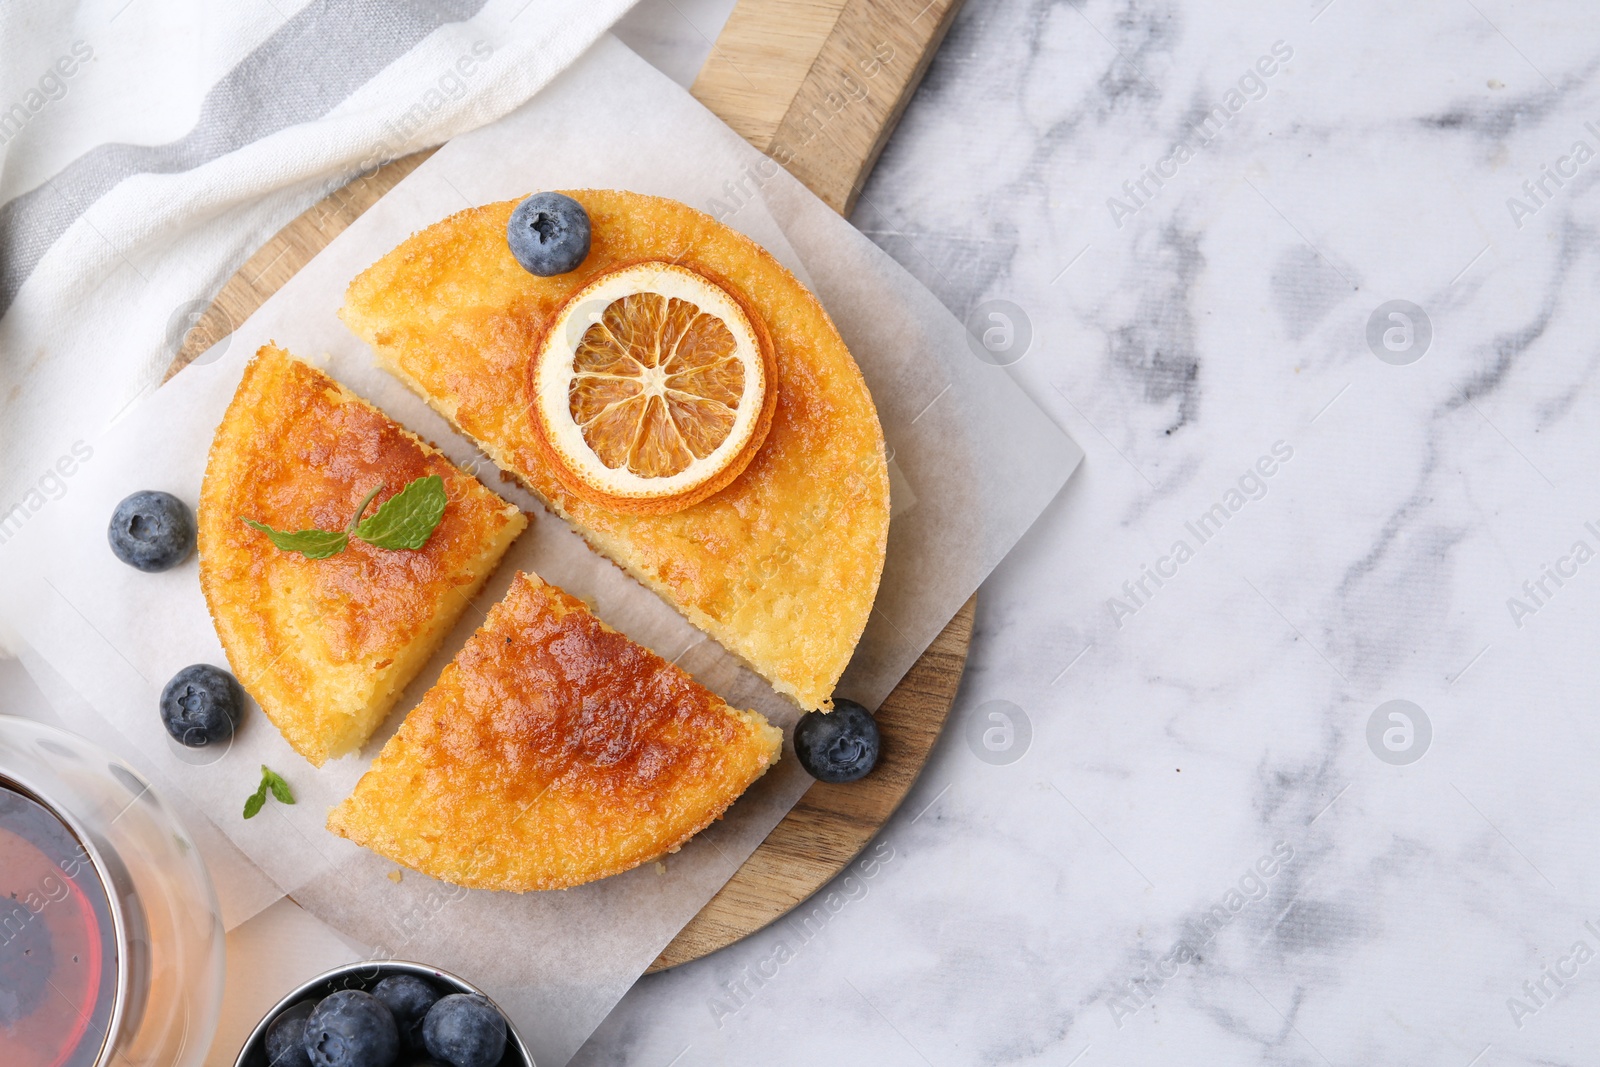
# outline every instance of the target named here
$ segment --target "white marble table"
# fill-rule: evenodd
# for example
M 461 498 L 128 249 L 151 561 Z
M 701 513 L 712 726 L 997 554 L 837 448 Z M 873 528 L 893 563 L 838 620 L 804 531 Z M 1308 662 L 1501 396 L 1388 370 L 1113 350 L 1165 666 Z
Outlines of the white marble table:
M 970 0 L 861 199 L 854 221 L 981 329 L 1010 301 L 1009 373 L 1087 449 L 1089 459 L 1054 507 L 984 588 L 970 668 L 952 725 L 908 803 L 851 873 L 794 918 L 710 958 L 640 982 L 574 1062 L 581 1065 L 851 1064 L 1590 1064 L 1600 1040 L 1600 876 L 1593 697 L 1600 668 L 1600 501 L 1589 466 L 1600 459 L 1596 287 L 1600 280 L 1600 47 L 1588 4 L 1461 0 L 1405 6 L 1110 2 L 1044 5 Z M 354 952 L 286 902 L 230 934 L 230 996 L 216 1063 L 280 988 Z M 681 81 L 692 77 L 728 11 L 728 0 L 644 0 L 620 34 Z
M 953 724 L 909 803 L 810 925 L 784 924 L 705 961 L 641 981 L 575 1062 L 586 1064 L 1424 1064 L 1593 1063 L 1600 1040 L 1600 828 L 1595 701 L 1600 631 L 1600 389 L 1600 198 L 1600 27 L 1589 4 L 1459 0 L 1412 5 L 1105 2 L 1047 5 L 969 0 L 866 190 L 854 219 L 961 315 L 989 299 L 1011 300 L 1031 322 L 1032 346 L 1008 371 L 1087 449 L 1089 459 L 1053 509 L 984 588 L 969 672 Z M 965 739 L 998 700 L 1022 709 L 1032 738 L 998 754 Z M 1382 318 L 1369 347 L 1369 319 L 1391 300 L 1410 301 L 1428 320 Z

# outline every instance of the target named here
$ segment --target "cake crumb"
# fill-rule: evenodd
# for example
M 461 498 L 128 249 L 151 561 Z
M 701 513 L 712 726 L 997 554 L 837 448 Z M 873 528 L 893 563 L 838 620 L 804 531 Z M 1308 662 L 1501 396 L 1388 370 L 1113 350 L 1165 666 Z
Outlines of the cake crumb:
M 389 872 L 387 876 L 389 880 L 396 884 L 400 884 L 404 875 L 400 869 L 396 869 L 390 872 Z

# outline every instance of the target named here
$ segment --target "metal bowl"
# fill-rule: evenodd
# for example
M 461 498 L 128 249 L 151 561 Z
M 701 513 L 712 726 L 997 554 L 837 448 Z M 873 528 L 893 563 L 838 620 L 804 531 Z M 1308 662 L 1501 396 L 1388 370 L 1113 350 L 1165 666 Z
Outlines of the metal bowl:
M 353 989 L 368 991 L 385 977 L 409 973 L 455 993 L 475 993 L 485 997 L 507 1020 L 507 1048 L 497 1067 L 536 1067 L 533 1058 L 505 1011 L 482 991 L 456 975 L 438 968 L 401 960 L 368 960 L 339 967 L 312 978 L 283 997 L 263 1018 L 252 1031 L 235 1061 L 235 1067 L 269 1067 L 265 1049 L 266 1033 L 271 1023 L 286 1009 L 305 1000 L 318 999 L 342 990 Z

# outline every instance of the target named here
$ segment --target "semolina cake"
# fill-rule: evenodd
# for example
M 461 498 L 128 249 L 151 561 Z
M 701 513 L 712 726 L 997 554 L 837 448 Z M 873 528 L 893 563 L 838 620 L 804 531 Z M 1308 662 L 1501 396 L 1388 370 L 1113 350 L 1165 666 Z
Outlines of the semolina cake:
M 525 516 L 431 447 L 330 377 L 270 344 L 250 362 L 214 438 L 200 497 L 197 522 L 201 586 L 233 672 L 294 749 L 316 766 L 357 749 L 371 735 L 527 523 Z M 425 544 L 416 549 L 381 548 L 352 537 L 344 550 L 320 560 L 280 548 L 248 519 L 281 530 L 344 530 L 366 498 L 378 508 L 410 483 L 431 476 L 441 478 L 446 504 Z
M 541 278 L 523 269 L 507 247 L 507 227 L 515 200 L 468 209 L 415 234 L 353 280 L 340 317 L 371 346 L 380 364 L 406 383 L 604 553 L 805 709 L 825 709 L 868 621 L 881 577 L 889 522 L 889 488 L 884 441 L 873 400 L 853 357 L 815 296 L 765 250 L 731 228 L 679 202 L 629 192 L 582 189 L 568 193 L 587 211 L 593 244 L 580 266 L 568 273 Z M 755 318 L 775 360 L 775 402 L 761 447 L 726 487 L 679 510 L 653 515 L 604 505 L 580 494 L 560 477 L 534 421 L 534 358 L 570 298 L 603 274 L 646 261 L 674 264 L 715 282 Z
M 781 756 L 782 733 L 755 712 L 734 710 L 675 666 L 602 623 L 580 601 L 529 573 L 518 573 L 509 591 L 382 750 L 351 796 L 330 813 L 327 828 L 398 863 L 456 885 L 518 892 L 571 887 L 618 873 L 677 849 L 713 821 Z

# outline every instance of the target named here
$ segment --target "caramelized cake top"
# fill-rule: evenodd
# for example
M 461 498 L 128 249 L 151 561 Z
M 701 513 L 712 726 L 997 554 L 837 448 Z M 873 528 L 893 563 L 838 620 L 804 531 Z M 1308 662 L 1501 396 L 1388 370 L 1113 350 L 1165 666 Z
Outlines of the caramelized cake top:
M 384 749 L 353 795 L 330 815 L 329 828 L 399 862 L 456 885 L 521 891 L 573 886 L 631 868 L 677 848 L 714 819 L 778 758 L 783 735 L 753 712 L 736 711 L 675 666 L 602 623 L 572 596 L 524 572 Z
M 323 373 L 269 344 L 251 361 L 215 437 L 201 494 L 198 523 L 202 587 L 235 674 L 297 749 L 315 764 L 340 753 L 341 720 L 366 708 L 387 669 L 422 640 L 430 644 L 443 619 L 453 620 L 511 539 L 526 525 L 525 517 L 439 453 Z M 279 548 L 241 518 L 255 519 L 279 530 L 344 530 L 364 496 L 382 484 L 368 514 L 412 481 L 429 474 L 443 479 L 447 500 L 443 517 L 424 547 L 414 550 L 382 549 L 355 538 L 339 554 L 319 560 Z

